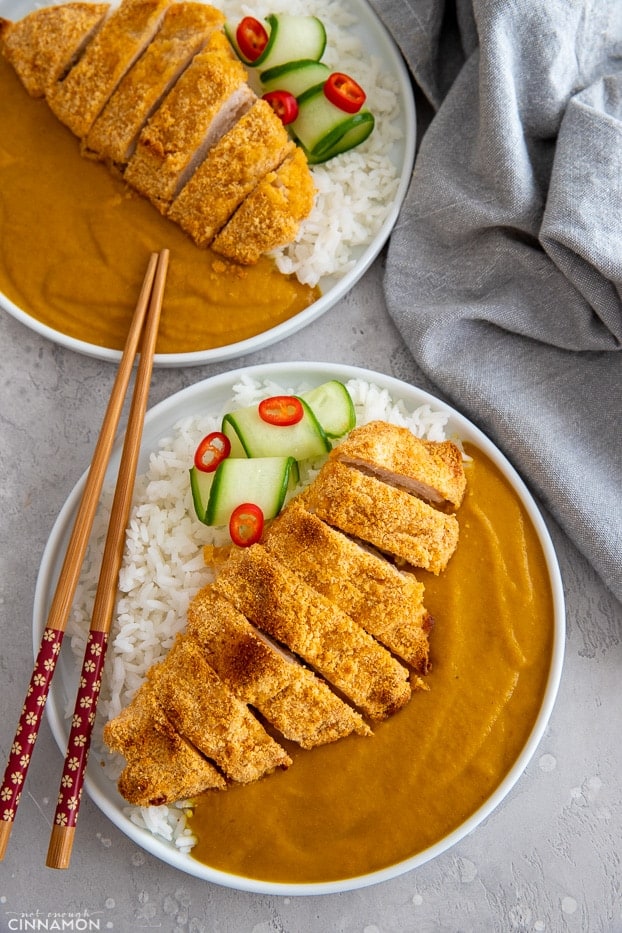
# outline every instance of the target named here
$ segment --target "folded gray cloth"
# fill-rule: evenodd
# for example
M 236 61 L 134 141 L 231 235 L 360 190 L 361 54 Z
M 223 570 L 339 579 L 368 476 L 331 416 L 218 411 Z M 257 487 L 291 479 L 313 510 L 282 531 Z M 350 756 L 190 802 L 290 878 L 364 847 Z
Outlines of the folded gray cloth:
M 373 6 L 399 44 L 416 81 L 435 112 L 418 149 L 411 186 L 388 248 L 385 281 L 387 307 L 422 372 L 497 443 L 614 593 L 622 601 L 622 175 L 622 0 L 455 0 L 372 0 Z

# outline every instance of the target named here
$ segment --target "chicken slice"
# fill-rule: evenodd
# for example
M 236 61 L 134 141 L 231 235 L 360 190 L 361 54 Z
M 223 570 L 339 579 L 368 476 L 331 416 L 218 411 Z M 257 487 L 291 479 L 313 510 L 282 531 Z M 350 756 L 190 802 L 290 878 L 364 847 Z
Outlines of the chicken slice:
M 354 732 L 369 736 L 370 730 L 358 713 L 333 693 L 325 682 L 269 641 L 224 597 L 211 585 L 199 592 L 189 606 L 187 634 L 199 643 L 207 660 L 219 676 L 243 703 L 253 706 L 286 738 L 306 749 L 335 741 Z
M 178 732 L 210 759 L 232 780 L 242 783 L 252 782 L 280 767 L 288 767 L 291 763 L 289 756 L 267 732 L 246 706 L 231 691 L 207 662 L 198 644 L 192 639 L 183 635 L 178 637 L 165 659 L 150 669 L 148 674 L 149 682 L 166 716 Z
M 442 512 L 408 493 L 334 459 L 328 459 L 313 482 L 302 494 L 306 507 L 324 521 L 346 533 L 360 539 L 413 566 L 425 569 L 437 574 L 444 570 L 457 545 L 459 533 L 459 526 L 455 515 Z
M 406 704 L 411 694 L 407 670 L 367 633 L 333 603 L 315 591 L 259 544 L 232 552 L 216 579 L 215 588 L 231 601 L 238 610 L 261 629 L 296 653 L 319 672 L 374 721 L 384 719 Z
M 134 151 L 137 138 L 144 125 L 196 53 L 204 47 L 213 31 L 223 24 L 225 17 L 218 9 L 200 2 L 180 2 L 172 5 L 167 11 L 160 29 L 144 53 L 125 75 L 91 128 L 83 146 L 83 154 L 124 165 Z
M 146 197 L 163 213 L 167 212 L 171 203 L 215 142 L 247 111 L 256 98 L 246 81 L 246 72 L 239 60 L 235 59 L 224 33 L 217 31 L 212 34 L 204 50 L 197 54 L 140 134 L 135 152 L 128 163 L 124 177 L 129 184 Z
M 246 114 L 216 143 L 210 148 L 205 159 L 198 167 L 169 210 L 168 217 L 180 225 L 200 247 L 208 246 L 233 213 L 267 173 L 275 170 L 294 147 L 281 121 L 266 101 L 257 100 Z
M 428 633 L 432 626 L 432 619 L 423 605 L 424 586 L 411 574 L 402 572 L 382 557 L 361 546 L 308 511 L 299 496 L 290 502 L 268 529 L 262 542 L 265 548 L 326 598 L 331 600 L 368 632 L 403 660 L 418 673 L 426 673 L 429 668 L 429 650 Z
M 104 740 L 112 750 L 124 756 L 126 764 L 118 782 L 119 791 L 128 802 L 140 806 L 161 805 L 192 797 L 209 788 L 224 788 L 226 783 L 220 772 L 191 745 L 177 733 L 159 705 L 149 683 L 145 682 L 138 690 L 130 705 L 104 727 Z
M 86 48 L 83 55 L 63 80 L 52 87 L 46 96 L 49 105 L 59 120 L 67 126 L 77 137 L 84 138 L 123 76 L 136 60 L 151 40 L 159 27 L 165 12 L 172 0 L 122 0 L 121 4 L 111 12 Z
M 300 224 L 312 210 L 315 194 L 315 185 L 304 154 L 298 146 L 292 154 L 274 171 L 269 173 L 248 196 L 212 243 L 212 248 L 220 254 L 241 264 L 249 265 L 257 262 L 261 255 L 296 239 Z
M 0 18 L 0 51 L 13 67 L 29 94 L 34 97 L 43 97 L 53 85 L 64 77 L 100 25 L 109 8 L 109 3 L 70 2 L 34 10 L 16 23 Z
M 374 421 L 353 429 L 345 440 L 332 450 L 331 456 L 376 476 L 415 495 L 436 506 L 459 508 L 467 486 L 461 451 L 450 441 L 435 442 L 419 439 L 408 428 L 381 421 Z

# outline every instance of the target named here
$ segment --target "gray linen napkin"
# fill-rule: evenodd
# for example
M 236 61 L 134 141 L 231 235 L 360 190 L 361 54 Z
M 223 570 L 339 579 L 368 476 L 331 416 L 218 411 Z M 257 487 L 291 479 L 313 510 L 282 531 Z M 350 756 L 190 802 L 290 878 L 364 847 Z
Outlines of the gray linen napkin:
M 388 248 L 384 285 L 388 309 L 420 368 L 439 390 L 492 437 L 618 598 L 622 600 L 622 182 L 622 0 L 385 0 L 370 1 L 394 36 L 434 114 L 420 144 L 410 189 Z

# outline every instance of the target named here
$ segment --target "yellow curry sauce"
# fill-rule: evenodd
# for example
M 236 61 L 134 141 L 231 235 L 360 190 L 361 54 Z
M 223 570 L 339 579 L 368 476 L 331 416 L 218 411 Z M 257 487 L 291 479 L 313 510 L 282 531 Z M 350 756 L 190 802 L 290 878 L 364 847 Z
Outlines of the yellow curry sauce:
M 474 461 L 467 464 L 468 492 L 459 512 L 460 542 L 447 570 L 438 577 L 417 571 L 426 588 L 426 606 L 436 620 L 431 636 L 432 671 L 426 678 L 431 690 L 414 694 L 408 706 L 386 722 L 375 726 L 372 738 L 352 737 L 308 752 L 286 745 L 294 760 L 293 766 L 252 784 L 199 796 L 190 825 L 199 838 L 193 857 L 217 869 L 271 882 L 308 883 L 337 880 L 382 869 L 419 853 L 462 824 L 492 794 L 520 754 L 537 717 L 550 667 L 553 631 L 553 603 L 545 560 L 534 528 L 512 488 L 490 460 L 477 449 L 466 446 Z
M 271 259 L 263 258 L 256 266 L 244 268 L 223 260 L 208 250 L 199 250 L 177 226 L 161 216 L 153 206 L 132 192 L 103 165 L 80 157 L 80 143 L 53 115 L 44 101 L 30 98 L 6 61 L 0 57 L 0 170 L 0 230 L 3 238 L 0 254 L 0 289 L 12 302 L 36 320 L 72 338 L 114 349 L 122 348 L 150 253 L 168 247 L 171 257 L 157 353 L 183 353 L 218 347 L 244 340 L 284 322 L 317 300 L 320 291 L 300 284 L 295 277 L 279 273 Z

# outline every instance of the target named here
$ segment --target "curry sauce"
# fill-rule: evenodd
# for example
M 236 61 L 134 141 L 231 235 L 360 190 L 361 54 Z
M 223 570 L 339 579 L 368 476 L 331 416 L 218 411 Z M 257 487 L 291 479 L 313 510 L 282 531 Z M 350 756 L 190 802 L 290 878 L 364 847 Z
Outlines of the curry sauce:
M 314 883 L 338 880 L 386 868 L 427 849 L 459 826 L 489 798 L 517 759 L 535 723 L 549 674 L 553 635 L 553 603 L 545 560 L 536 532 L 513 489 L 491 461 L 477 449 L 468 447 L 473 460 L 467 464 L 468 492 L 459 512 L 460 541 L 447 569 L 437 577 L 422 571 L 415 572 L 426 588 L 425 604 L 436 621 L 431 636 L 432 671 L 426 678 L 431 690 L 414 694 L 409 704 L 392 718 L 374 726 L 373 738 L 351 737 L 307 752 L 283 742 L 294 761 L 292 766 L 255 783 L 199 796 L 190 824 L 199 839 L 192 856 L 216 869 L 271 882 Z
M 0 188 L 0 228 L 3 246 L 0 255 L 0 289 L 13 303 L 37 321 L 72 338 L 111 349 L 122 349 L 150 253 L 169 247 L 171 258 L 157 347 L 157 353 L 185 353 L 216 348 L 251 338 L 293 317 L 317 300 L 320 290 L 300 284 L 294 276 L 281 275 L 270 258 L 264 257 L 253 267 L 241 267 L 197 246 L 176 226 L 99 163 L 81 157 L 79 140 L 57 120 L 44 101 L 30 98 L 6 61 L 0 57 L 0 164 L 3 182 Z

